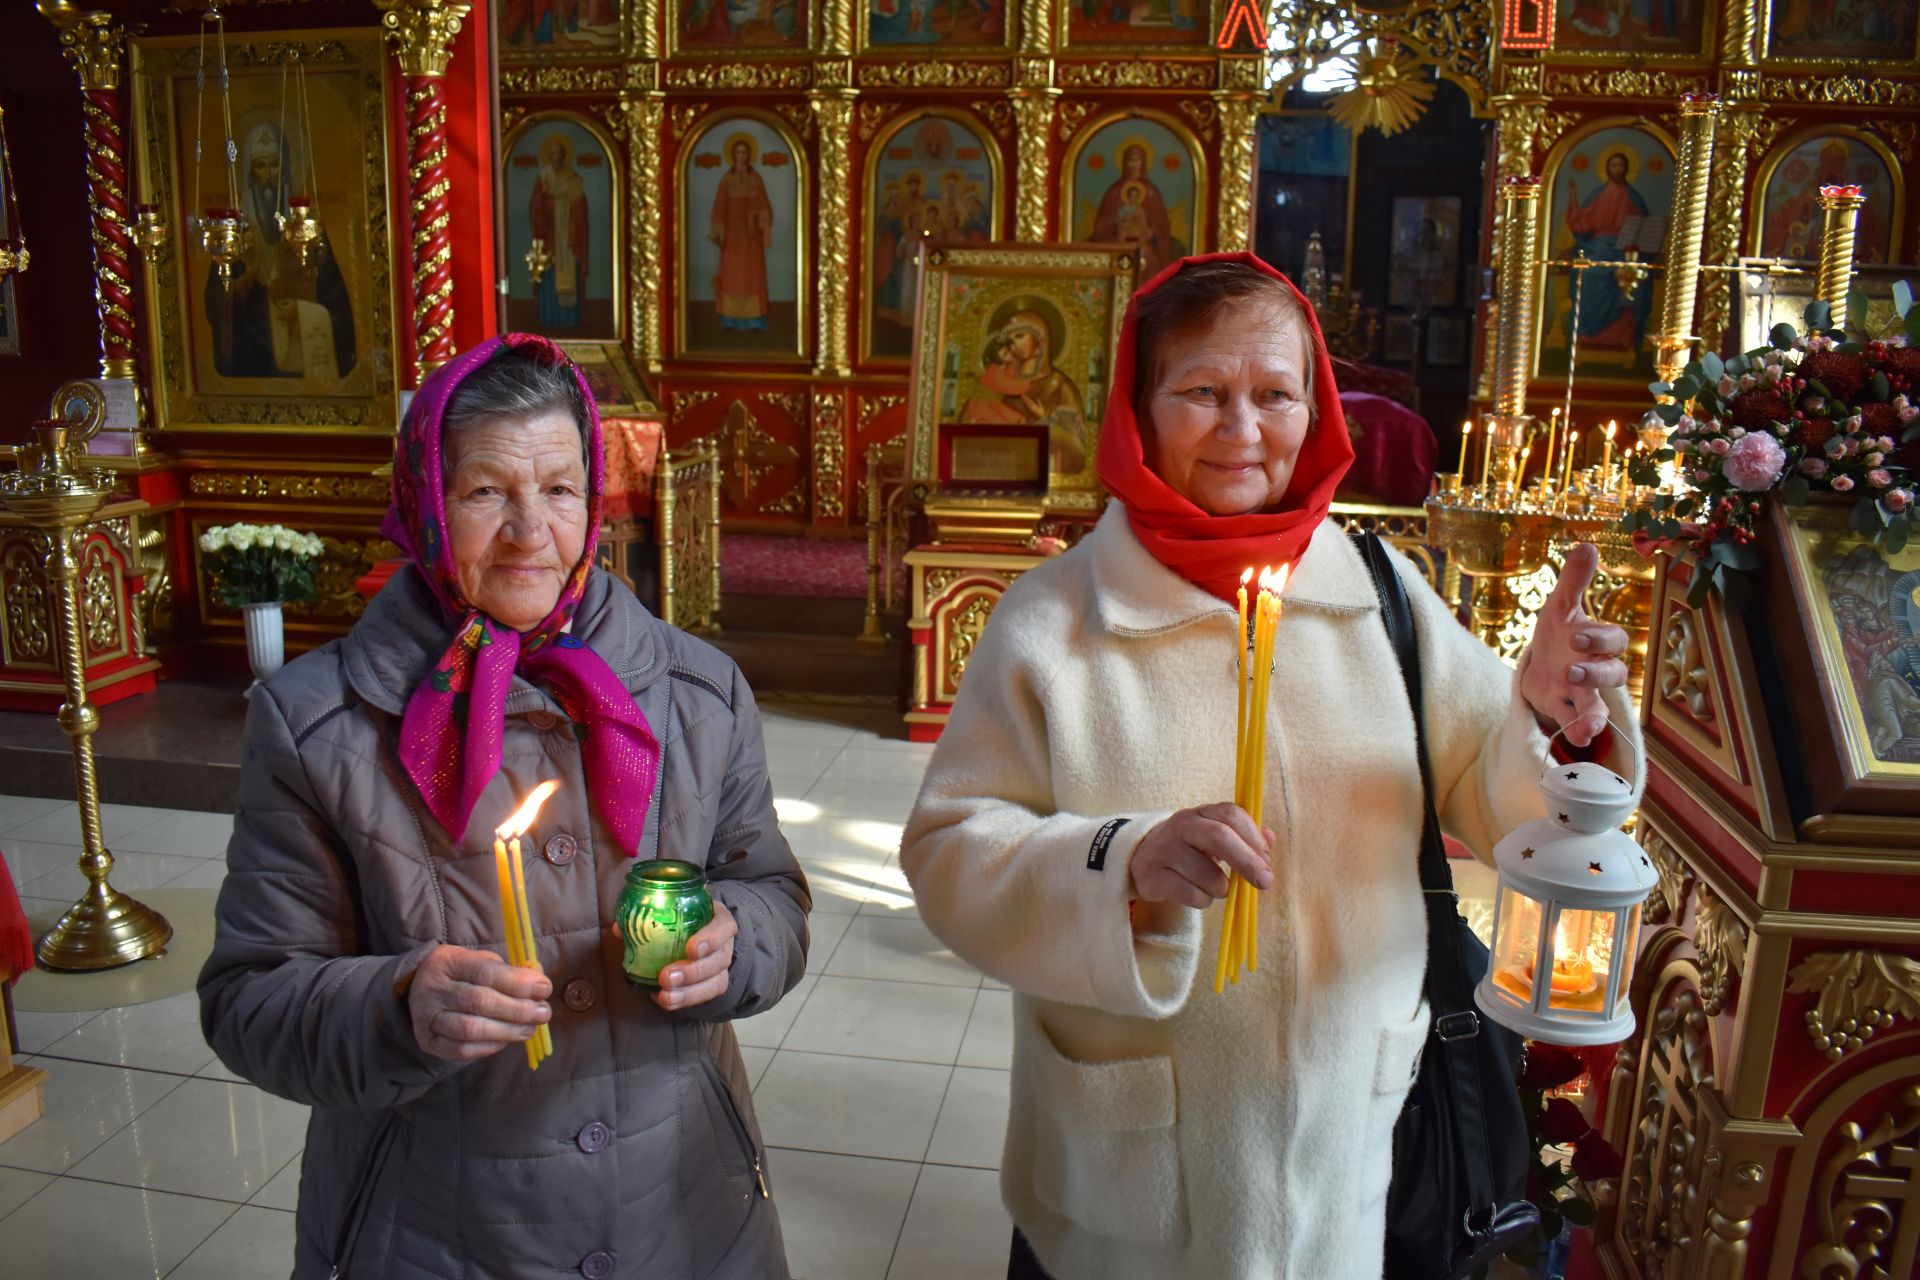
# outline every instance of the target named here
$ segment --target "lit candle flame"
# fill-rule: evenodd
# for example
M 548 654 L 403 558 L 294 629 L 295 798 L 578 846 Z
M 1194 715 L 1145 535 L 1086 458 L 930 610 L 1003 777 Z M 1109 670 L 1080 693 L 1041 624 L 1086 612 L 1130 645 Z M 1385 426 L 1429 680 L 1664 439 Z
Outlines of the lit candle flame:
M 1275 596 L 1279 596 L 1283 594 L 1291 572 L 1291 564 L 1284 564 L 1277 570 L 1269 570 L 1267 574 L 1263 575 L 1262 588 Z
M 521 806 L 496 831 L 496 837 L 505 840 L 516 839 L 529 830 L 537 818 L 541 806 L 560 786 L 559 781 L 549 780 L 538 785 Z
M 1255 570 L 1249 565 L 1243 572 L 1240 578 L 1240 583 L 1243 588 L 1249 583 L 1253 576 Z

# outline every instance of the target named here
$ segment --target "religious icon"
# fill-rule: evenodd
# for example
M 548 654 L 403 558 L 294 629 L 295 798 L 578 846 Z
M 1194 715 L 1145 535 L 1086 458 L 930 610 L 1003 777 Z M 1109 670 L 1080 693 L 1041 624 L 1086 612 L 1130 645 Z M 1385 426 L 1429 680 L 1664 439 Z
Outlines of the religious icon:
M 681 348 L 686 353 L 800 355 L 799 272 L 801 234 L 799 148 L 780 126 L 758 116 L 729 116 L 708 124 L 687 148 L 681 185 L 682 226 Z
M 1070 152 L 1068 202 L 1075 240 L 1135 245 L 1140 255 L 1140 279 L 1144 281 L 1181 256 L 1194 251 L 1197 211 L 1205 206 L 1197 190 L 1199 182 L 1194 157 L 1186 138 L 1156 117 L 1128 114 L 1094 126 L 1084 133 Z
M 1309 242 L 1317 232 L 1328 271 L 1343 277 L 1350 275 L 1348 237 L 1349 191 L 1354 151 L 1353 134 L 1324 111 L 1302 112 L 1290 110 L 1260 114 L 1258 128 L 1258 195 L 1255 210 L 1255 244 L 1262 258 L 1297 280 L 1303 279 Z
M 872 46 L 927 45 L 1000 47 L 1005 44 L 1009 33 L 1005 19 L 1005 0 L 869 0 L 867 42 Z
M 578 53 L 597 54 L 618 53 L 621 39 L 620 0 L 497 0 L 497 30 L 501 47 L 510 57 L 517 54 L 549 58 L 556 54 Z
M 675 40 L 677 50 L 728 50 L 758 48 L 805 47 L 808 35 L 808 13 L 806 0 L 681 0 L 674 11 L 678 14 Z
M 974 423 L 1047 424 L 1052 472 L 1072 474 L 1082 470 L 1087 460 L 1085 408 L 1076 382 L 1055 363 L 1067 357 L 1065 320 L 1057 306 L 1042 296 L 1007 299 L 992 314 L 977 376 L 979 393 L 966 399 L 959 421 Z
M 1838 184 L 1860 184 L 1866 199 L 1856 222 L 1855 260 L 1863 265 L 1890 262 L 1894 246 L 1897 184 L 1887 157 L 1861 134 L 1822 132 L 1790 142 L 1764 172 L 1763 192 L 1757 219 L 1757 250 L 1760 255 L 1809 260 L 1818 258 L 1824 219 L 1817 200 L 1819 186 Z
M 619 152 L 595 120 L 569 113 L 547 111 L 518 124 L 506 140 L 505 185 L 506 219 L 507 321 L 510 328 L 571 340 L 618 340 L 622 321 L 618 299 L 623 269 L 620 262 Z M 529 251 L 536 239 L 542 248 L 530 264 Z
M 1704 27 L 1705 0 L 1558 0 L 1554 44 L 1559 49 L 1636 53 L 1695 53 L 1700 49 Z
M 1910 0 L 1772 0 L 1767 49 L 1769 57 L 1839 59 L 1908 60 L 1916 57 L 1916 39 L 1920 37 L 1920 9 Z
M 1211 38 L 1209 6 L 1202 0 L 1066 0 L 1069 44 L 1191 45 L 1207 43 Z
M 869 259 L 865 277 L 866 301 L 865 355 L 870 358 L 905 358 L 910 351 L 920 280 L 919 251 L 923 244 L 985 242 L 998 233 L 997 152 L 970 120 L 945 113 L 912 115 L 879 137 L 871 154 L 867 191 Z
M 1673 154 L 1665 140 L 1640 126 L 1604 126 L 1578 139 L 1567 149 L 1553 174 L 1546 229 L 1551 258 L 1566 259 L 1581 254 L 1598 264 L 1662 259 L 1673 196 Z M 1540 372 L 1564 374 L 1575 334 L 1580 370 L 1651 375 L 1652 365 L 1645 338 L 1654 300 L 1654 282 L 1614 266 L 1594 266 L 1576 271 L 1550 267 L 1546 275 Z
M 1389 305 L 1397 307 L 1451 307 L 1456 301 L 1459 276 L 1459 234 L 1462 206 L 1460 197 L 1397 197 L 1392 204 L 1392 242 L 1389 281 Z

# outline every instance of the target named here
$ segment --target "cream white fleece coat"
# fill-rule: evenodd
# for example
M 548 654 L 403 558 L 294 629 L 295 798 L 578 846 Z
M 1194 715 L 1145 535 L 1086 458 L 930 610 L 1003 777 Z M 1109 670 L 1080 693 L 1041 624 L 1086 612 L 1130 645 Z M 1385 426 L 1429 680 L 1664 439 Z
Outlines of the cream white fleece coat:
M 1129 859 L 1146 832 L 1178 809 L 1232 798 L 1235 612 L 1152 559 L 1115 503 L 1080 547 L 1027 573 L 1006 593 L 981 641 L 907 827 L 900 856 L 926 923 L 961 956 L 1014 989 L 1015 1047 L 1001 1190 L 1013 1217 L 1056 1280 L 1331 1280 L 1380 1276 L 1391 1132 L 1428 1029 L 1422 993 L 1426 934 L 1417 868 L 1421 804 L 1411 713 L 1364 562 L 1330 521 L 1318 529 L 1287 590 L 1268 717 L 1266 826 L 1276 831 L 1275 888 L 1259 896 L 1259 969 L 1217 996 L 1211 986 L 1222 910 L 1165 905 L 1129 917 Z M 1548 747 L 1511 671 L 1463 629 L 1411 565 L 1396 559 L 1417 617 L 1430 749 L 1442 825 L 1485 859 L 1498 836 L 1543 812 L 1536 785 Z M 1615 691 L 1608 699 L 1615 723 L 1636 734 L 1630 705 Z M 1634 776 L 1624 748 L 1610 764 Z

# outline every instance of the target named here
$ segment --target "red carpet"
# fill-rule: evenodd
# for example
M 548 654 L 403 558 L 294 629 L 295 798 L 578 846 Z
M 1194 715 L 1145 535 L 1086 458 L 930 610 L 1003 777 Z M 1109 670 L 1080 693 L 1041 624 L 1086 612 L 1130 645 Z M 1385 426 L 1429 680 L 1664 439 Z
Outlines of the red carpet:
M 865 539 L 828 540 L 741 534 L 724 534 L 721 545 L 723 594 L 850 598 L 864 600 L 867 592 Z

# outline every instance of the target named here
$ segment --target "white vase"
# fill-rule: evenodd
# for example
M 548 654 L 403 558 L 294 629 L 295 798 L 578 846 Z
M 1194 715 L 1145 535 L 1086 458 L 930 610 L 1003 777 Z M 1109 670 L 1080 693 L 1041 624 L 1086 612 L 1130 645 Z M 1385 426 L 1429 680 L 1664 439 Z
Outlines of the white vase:
M 284 665 L 284 635 L 282 605 L 277 601 L 240 605 L 245 624 L 249 662 L 256 684 L 269 678 Z

